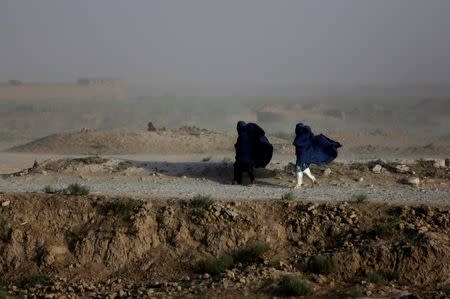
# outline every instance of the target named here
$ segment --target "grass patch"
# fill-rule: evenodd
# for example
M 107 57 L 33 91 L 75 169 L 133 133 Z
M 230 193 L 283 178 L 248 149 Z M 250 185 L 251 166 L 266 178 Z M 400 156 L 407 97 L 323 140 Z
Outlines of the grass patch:
M 364 193 L 358 193 L 360 194 L 356 194 L 352 196 L 353 201 L 354 201 L 359 204 L 364 202 L 367 201 L 368 197 L 368 195 Z
M 102 164 L 107 162 L 108 160 L 108 159 L 100 157 L 101 156 L 89 156 L 91 157 L 87 157 L 75 159 L 76 160 L 88 165 L 95 164 Z
M 380 237 L 381 238 L 385 238 L 393 236 L 396 231 L 396 228 L 399 222 L 397 219 L 390 218 L 387 222 L 386 222 L 378 224 L 373 228 L 372 233 L 376 236 Z
M 33 273 L 26 277 L 25 276 L 21 282 L 21 285 L 24 287 L 36 287 L 37 285 L 41 285 L 48 282 L 49 280 L 49 278 L 47 274 L 42 272 L 35 272 L 37 273 Z
M 307 282 L 303 280 L 293 276 L 284 276 L 279 283 L 278 290 L 277 290 L 280 294 L 288 296 L 303 296 L 308 295 L 312 293 L 312 289 L 311 285 Z
M 90 191 L 88 186 L 81 185 L 77 183 L 72 183 L 74 184 L 70 184 L 67 188 L 63 189 L 62 194 L 67 195 L 79 195 L 77 196 L 84 195 L 88 195 Z
M 378 271 L 387 281 L 391 281 L 398 280 L 400 276 L 400 274 L 398 271 L 390 269 L 382 269 Z
M 201 194 L 197 195 L 189 202 L 189 205 L 193 208 L 204 210 L 208 209 L 214 202 L 214 200 L 211 196 L 207 195 L 199 195 Z
M 81 185 L 77 183 L 72 183 L 74 184 L 70 184 L 67 188 L 61 189 L 57 189 L 49 185 L 46 186 L 42 191 L 48 194 L 54 194 L 69 195 L 73 196 L 80 195 L 88 195 L 90 191 L 89 187 Z
M 114 214 L 123 216 L 127 216 L 135 212 L 140 208 L 142 207 L 142 203 L 137 200 L 133 199 L 118 199 L 108 205 L 108 209 L 112 211 Z
M 363 297 L 365 294 L 365 290 L 362 286 L 358 285 L 356 285 L 350 288 L 345 291 L 344 295 L 351 298 L 356 298 Z
M 375 284 L 380 285 L 380 284 L 384 284 L 385 280 L 383 275 L 378 272 L 372 272 L 367 275 L 367 277 L 368 281 Z
M 128 161 L 122 161 L 118 163 L 114 170 L 116 172 L 124 171 L 128 169 L 128 168 L 132 166 L 132 163 Z
M 398 280 L 400 275 L 398 271 L 390 269 L 381 269 L 375 272 L 368 273 L 367 277 L 369 281 L 370 282 L 378 285 L 383 284 L 387 281 L 394 281 Z
M 294 194 L 292 191 L 288 191 L 290 192 L 287 192 L 283 194 L 282 193 L 281 200 L 283 200 L 290 201 L 295 199 L 295 195 Z
M 211 160 L 213 158 L 210 156 L 206 157 L 205 156 L 202 160 L 202 162 L 207 162 Z
M 224 255 L 218 258 L 209 259 L 209 260 L 203 262 L 200 267 L 202 272 L 203 272 L 215 275 L 219 274 L 232 267 L 234 263 L 234 261 L 232 257 L 228 255 Z
M 339 266 L 335 258 L 331 257 L 322 256 L 318 255 L 320 256 L 314 256 L 310 261 L 308 268 L 310 272 L 318 274 L 330 274 L 338 271 Z
M 44 192 L 48 194 L 55 194 L 59 193 L 59 190 L 49 185 L 48 185 L 43 189 L 43 193 Z
M 246 248 L 238 251 L 235 255 L 235 259 L 237 262 L 246 263 L 252 263 L 260 261 L 260 260 L 264 257 L 262 256 L 270 250 L 270 246 L 266 243 L 260 242 Z
M 11 230 L 8 226 L 7 222 L 3 219 L 1 219 L 0 222 L 0 240 L 5 241 L 3 242 L 7 242 L 10 240 L 11 236 Z

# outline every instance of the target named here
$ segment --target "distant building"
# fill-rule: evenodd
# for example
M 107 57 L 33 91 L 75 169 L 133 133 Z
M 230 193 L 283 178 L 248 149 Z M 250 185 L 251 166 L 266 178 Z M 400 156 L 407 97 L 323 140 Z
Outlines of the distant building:
M 74 84 L 65 83 L 49 84 L 34 84 L 24 83 L 18 80 L 10 80 L 9 83 L 0 84 L 0 100 L 47 100 L 68 99 L 87 100 L 102 99 L 121 100 L 125 98 L 124 83 L 122 80 L 101 78 L 81 78 Z

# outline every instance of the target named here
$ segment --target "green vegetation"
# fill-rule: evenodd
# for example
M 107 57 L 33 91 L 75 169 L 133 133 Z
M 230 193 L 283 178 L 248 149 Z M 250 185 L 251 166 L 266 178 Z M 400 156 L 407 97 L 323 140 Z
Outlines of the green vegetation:
M 90 191 L 88 187 L 86 186 L 81 185 L 77 183 L 72 183 L 74 184 L 70 184 L 65 190 L 64 188 L 62 194 L 67 195 L 88 195 Z
M 0 219 L 0 240 L 4 241 L 2 242 L 7 242 L 10 240 L 11 234 L 11 230 L 8 226 L 7 222 L 3 219 Z
M 91 156 L 89 157 L 74 159 L 81 162 L 85 164 L 91 165 L 92 164 L 102 164 L 107 162 L 108 160 L 108 159 L 100 157 L 101 156 Z
M 43 284 L 49 281 L 49 278 L 47 274 L 42 272 L 35 272 L 37 273 L 33 273 L 23 278 L 22 282 L 21 280 L 21 285 L 25 287 L 35 287 L 40 284 Z
M 246 248 L 238 251 L 235 255 L 235 258 L 236 262 L 247 263 L 252 263 L 257 262 L 262 259 L 263 255 L 270 250 L 270 246 L 266 243 L 260 242 Z
M 291 191 L 289 192 L 285 192 L 287 193 L 282 194 L 281 199 L 282 200 L 290 201 L 295 199 L 295 196 L 293 192 Z
M 108 205 L 108 209 L 112 211 L 113 211 L 114 214 L 124 216 L 128 216 L 132 213 L 137 211 L 138 209 L 142 207 L 142 203 L 140 201 L 133 199 L 128 199 L 120 198 L 122 199 L 117 199 Z
M 399 279 L 399 272 L 395 270 L 389 269 L 381 269 L 375 272 L 368 273 L 367 277 L 369 281 L 370 282 L 376 284 L 383 284 L 387 281 L 395 281 Z
M 364 193 L 361 193 L 353 195 L 352 199 L 357 203 L 362 203 L 366 201 L 367 201 L 368 197 L 368 195 Z
M 278 292 L 281 294 L 288 296 L 303 296 L 308 295 L 312 293 L 312 289 L 311 285 L 307 282 L 296 277 L 292 276 L 284 276 L 279 283 Z
M 204 210 L 208 209 L 214 202 L 214 200 L 211 196 L 207 195 L 199 195 L 201 194 L 197 195 L 189 202 L 190 207 L 202 210 Z
M 367 275 L 367 277 L 368 281 L 375 284 L 379 285 L 384 283 L 385 281 L 385 280 L 382 274 L 378 272 L 372 272 Z
M 379 237 L 382 238 L 390 237 L 394 234 L 399 221 L 400 220 L 398 220 L 394 218 L 390 218 L 386 222 L 378 224 L 374 227 L 373 231 L 372 231 L 374 235 Z
M 355 285 L 346 290 L 344 295 L 351 298 L 356 298 L 363 297 L 365 294 L 365 290 L 362 286 L 358 285 Z
M 132 166 L 132 163 L 128 161 L 121 161 L 121 163 L 120 161 L 116 167 L 115 167 L 114 171 L 117 172 L 124 171 L 128 169 L 128 168 Z
M 309 267 L 309 271 L 313 273 L 320 274 L 330 274 L 338 271 L 339 266 L 335 258 L 331 257 L 322 256 L 318 255 L 320 256 L 315 256 L 310 260 Z
M 205 156 L 202 160 L 202 162 L 207 162 L 211 160 L 213 158 L 210 156 L 206 157 Z
M 75 196 L 78 195 L 88 195 L 90 191 L 89 187 L 81 185 L 77 183 L 72 183 L 74 184 L 70 184 L 67 188 L 61 189 L 56 189 L 49 185 L 46 186 L 42 191 L 48 194 L 58 194 Z
M 226 270 L 230 268 L 231 268 L 234 263 L 234 261 L 232 257 L 228 255 L 223 255 L 222 257 L 210 259 L 206 261 L 201 264 L 201 271 L 204 272 L 215 275 L 225 271 Z
M 52 187 L 53 186 L 47 185 L 43 190 L 45 193 L 50 194 L 55 194 L 59 193 L 59 190 Z

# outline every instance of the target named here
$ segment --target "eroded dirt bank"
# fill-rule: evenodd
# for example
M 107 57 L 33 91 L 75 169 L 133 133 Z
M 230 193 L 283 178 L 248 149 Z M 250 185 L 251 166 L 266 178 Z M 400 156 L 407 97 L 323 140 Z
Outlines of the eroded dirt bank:
M 130 198 L 109 198 L 102 196 L 68 196 L 31 193 L 0 194 L 0 270 L 1 274 L 0 289 L 2 296 L 32 296 L 94 297 L 208 297 L 233 298 L 240 297 L 269 298 L 282 295 L 279 280 L 288 275 L 297 277 L 310 286 L 309 297 L 335 298 L 360 297 L 448 298 L 450 291 L 450 206 L 392 206 L 363 203 L 314 204 L 305 202 L 281 200 L 224 202 L 201 198 L 195 200 L 162 200 L 142 201 Z

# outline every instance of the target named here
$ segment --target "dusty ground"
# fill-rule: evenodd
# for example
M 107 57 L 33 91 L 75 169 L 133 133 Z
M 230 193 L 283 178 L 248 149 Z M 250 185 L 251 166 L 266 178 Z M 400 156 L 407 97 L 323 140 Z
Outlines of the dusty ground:
M 207 156 L 215 154 L 231 153 L 234 149 L 233 145 L 236 139 L 236 132 L 217 132 L 195 127 L 183 127 L 178 129 L 153 132 L 124 132 L 85 130 L 74 132 L 55 134 L 21 145 L 8 149 L 9 152 L 30 153 L 35 154 L 94 155 L 155 154 L 163 154 L 180 155 L 203 154 Z M 427 133 L 409 132 L 391 129 L 366 132 L 333 131 L 321 132 L 343 144 L 339 154 L 339 159 L 348 160 L 376 159 L 381 157 L 388 159 L 448 158 L 450 154 L 450 135 L 438 135 Z M 274 155 L 294 155 L 294 148 L 292 144 L 294 135 L 288 134 L 269 135 L 269 139 L 274 146 Z
M 275 146 L 274 158 L 266 169 L 258 170 L 256 186 L 231 186 L 234 135 L 193 128 L 184 129 L 151 133 L 113 133 L 89 131 L 55 135 L 0 154 L 0 273 L 0 294 L 20 297 L 47 296 L 112 298 L 116 297 L 269 298 L 282 296 L 279 289 L 280 279 L 291 274 L 306 281 L 312 288 L 311 298 L 373 297 L 378 298 L 448 298 L 450 290 L 449 234 L 450 210 L 450 175 L 448 162 L 442 159 L 450 156 L 448 139 L 381 132 L 335 135 L 344 145 L 338 160 L 325 167 L 311 166 L 319 182 L 313 189 L 306 178 L 304 188 L 293 191 L 293 149 L 288 140 L 271 138 Z M 262 241 L 271 249 L 252 261 L 239 261 L 220 273 L 209 273 L 199 266 L 206 260 L 227 254 L 237 258 L 236 253 Z M 51 195 L 43 193 L 43 188 L 63 189 L 74 182 L 90 188 L 90 196 Z M 315 274 L 309 266 L 317 255 L 333 258 L 339 265 L 330 273 Z M 203 207 L 194 206 L 191 201 L 197 194 L 213 197 L 214 201 Z M 371 282 L 374 271 L 394 271 L 396 275 L 377 283 Z
M 312 287 L 309 298 L 341 298 L 358 297 L 391 298 L 447 298 L 450 294 L 450 205 L 409 207 L 383 204 L 341 202 L 318 204 L 294 200 L 226 201 L 214 201 L 201 204 L 188 200 L 161 200 L 141 201 L 126 197 L 49 195 L 34 193 L 1 193 L 0 197 L 1 207 L 0 269 L 2 273 L 1 294 L 21 297 L 48 296 L 110 298 L 142 297 L 165 298 L 179 297 L 196 298 L 268 298 L 282 296 L 279 284 L 281 278 L 288 275 L 300 278 Z M 227 253 L 235 262 L 216 272 L 205 267 L 205 261 L 212 262 Z M 328 267 L 314 262 L 320 255 L 334 266 Z M 392 273 L 381 281 L 373 279 L 373 273 L 388 273 Z M 262 246 L 266 249 L 253 254 L 255 245 Z
M 120 159 L 112 157 L 98 159 L 94 157 L 54 159 L 46 160 L 32 170 L 19 168 L 3 173 L 0 179 L 0 189 L 6 192 L 40 192 L 47 186 L 63 188 L 72 183 L 77 183 L 88 186 L 93 193 L 109 195 L 130 195 L 138 197 L 181 198 L 189 198 L 197 194 L 211 195 L 218 199 L 264 199 L 271 198 L 278 199 L 285 194 L 290 192 L 294 182 L 293 165 L 285 160 L 275 160 L 265 169 L 257 170 L 256 186 L 230 186 L 233 165 L 228 156 L 209 156 L 207 161 L 202 161 L 199 155 L 197 161 L 180 161 L 180 157 L 172 157 L 174 162 L 162 161 L 148 161 L 137 159 Z M 437 168 L 434 161 L 385 162 L 381 161 L 344 163 L 336 162 L 324 167 L 312 166 L 312 171 L 317 177 L 319 185 L 312 188 L 309 180 L 305 178 L 303 188 L 293 191 L 293 196 L 300 199 L 321 200 L 353 200 L 356 195 L 365 194 L 369 200 L 379 202 L 395 202 L 407 204 L 430 203 L 434 204 L 450 202 L 450 173 L 444 161 L 438 160 L 444 164 Z M 418 185 L 406 184 L 406 180 L 415 176 L 420 180 Z M 380 173 L 376 173 L 372 170 L 379 163 L 381 168 Z M 395 167 L 405 168 L 400 172 Z M 12 170 L 11 165 L 5 168 Z M 32 164 L 30 159 L 28 166 Z

